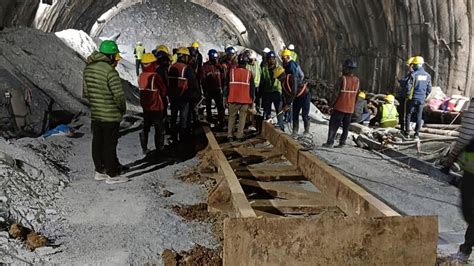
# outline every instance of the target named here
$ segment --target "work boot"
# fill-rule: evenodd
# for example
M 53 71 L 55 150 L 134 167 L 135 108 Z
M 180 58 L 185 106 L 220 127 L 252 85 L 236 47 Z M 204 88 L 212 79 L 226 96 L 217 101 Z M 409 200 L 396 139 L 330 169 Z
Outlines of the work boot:
M 332 148 L 335 146 L 333 144 L 329 143 L 325 143 L 321 146 L 327 148 Z
M 310 133 L 310 121 L 304 121 L 304 134 L 307 135 Z
M 147 154 L 149 152 L 147 148 L 148 138 L 148 134 L 144 134 L 146 133 L 143 131 L 139 133 L 140 143 L 142 150 L 143 154 Z
M 297 135 L 299 131 L 299 123 L 293 123 L 293 127 L 292 132 L 293 135 Z
M 119 175 L 114 177 L 109 177 L 106 179 L 106 183 L 109 184 L 113 184 L 124 183 L 129 181 L 129 178 L 128 178 L 124 176 Z
M 95 172 L 94 179 L 94 180 L 101 181 L 106 180 L 108 179 L 108 175 L 98 172 Z

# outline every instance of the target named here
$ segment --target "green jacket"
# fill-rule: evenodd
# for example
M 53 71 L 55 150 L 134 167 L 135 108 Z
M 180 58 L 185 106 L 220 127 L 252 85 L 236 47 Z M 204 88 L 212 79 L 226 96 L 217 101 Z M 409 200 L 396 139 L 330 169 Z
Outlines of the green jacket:
M 120 122 L 126 110 L 126 104 L 123 87 L 118 73 L 112 65 L 110 59 L 102 53 L 95 51 L 87 58 L 87 65 L 84 71 L 83 88 L 83 96 L 89 100 L 91 107 L 91 117 L 93 121 L 112 122 Z
M 267 64 L 262 69 L 262 74 L 261 85 L 260 87 L 262 92 L 272 92 L 276 91 L 280 93 L 282 93 L 282 86 L 281 82 L 273 77 L 273 73 L 274 69 L 270 70 Z
M 252 72 L 252 74 L 254 78 L 254 82 L 256 87 L 259 87 L 260 85 L 261 73 L 261 69 L 258 63 L 256 61 L 253 65 L 251 64 L 247 64 L 246 69 Z

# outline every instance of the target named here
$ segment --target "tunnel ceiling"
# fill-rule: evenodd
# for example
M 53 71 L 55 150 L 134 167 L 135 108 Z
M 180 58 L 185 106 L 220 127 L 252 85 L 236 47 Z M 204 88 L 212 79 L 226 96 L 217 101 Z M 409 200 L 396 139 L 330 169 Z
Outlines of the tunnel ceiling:
M 302 64 L 307 76 L 316 79 L 327 80 L 330 85 L 339 74 L 341 61 L 349 56 L 359 62 L 358 72 L 364 89 L 374 92 L 383 92 L 392 90 L 396 84 L 396 80 L 403 74 L 404 62 L 408 56 L 418 54 L 425 57 L 427 71 L 433 75 L 433 83 L 449 93 L 472 95 L 473 52 L 473 12 L 472 1 L 404 0 L 337 0 L 333 1 L 317 0 L 202 0 L 210 5 L 216 3 L 230 9 L 246 26 L 250 46 L 257 50 L 270 45 L 278 46 L 282 41 L 277 40 L 281 36 L 283 42 L 294 44 L 302 59 Z M 44 31 L 54 31 L 70 28 L 82 29 L 89 32 L 96 21 L 102 14 L 119 3 L 119 0 L 54 0 L 57 2 L 36 26 Z M 0 12 L 3 16 L 1 21 L 2 26 L 23 25 L 32 25 L 31 15 L 36 5 L 18 0 L 2 0 Z M 332 93 L 327 88 L 319 92 L 325 95 Z M 277 50 L 281 47 L 272 47 Z

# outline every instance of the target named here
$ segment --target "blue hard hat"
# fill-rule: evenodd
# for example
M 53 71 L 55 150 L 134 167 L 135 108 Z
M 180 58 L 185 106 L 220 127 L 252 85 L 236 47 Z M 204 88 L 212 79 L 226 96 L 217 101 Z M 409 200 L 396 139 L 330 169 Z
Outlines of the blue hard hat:
M 276 53 L 273 51 L 271 51 L 267 53 L 266 56 L 268 58 L 272 57 L 276 57 Z
M 208 56 L 211 58 L 218 58 L 218 54 L 217 50 L 213 49 L 212 49 L 208 51 Z
M 235 54 L 236 52 L 236 51 L 234 47 L 228 47 L 227 49 L 226 47 L 225 53 L 228 54 Z
M 357 63 L 354 61 L 350 59 L 346 59 L 343 64 L 343 67 L 351 69 L 353 69 L 357 68 Z

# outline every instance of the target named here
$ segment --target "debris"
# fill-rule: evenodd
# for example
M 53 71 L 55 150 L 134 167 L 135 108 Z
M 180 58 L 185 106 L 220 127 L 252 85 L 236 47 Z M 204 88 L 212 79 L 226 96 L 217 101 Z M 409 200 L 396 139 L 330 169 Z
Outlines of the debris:
M 190 250 L 186 251 L 182 251 L 178 254 L 174 251 L 168 249 L 164 251 L 162 255 L 163 261 L 165 266 L 183 265 L 187 266 L 196 265 L 206 265 L 211 266 L 218 265 L 222 265 L 222 250 L 215 250 L 204 247 L 200 245 L 196 245 Z
M 200 203 L 195 205 L 179 206 L 173 206 L 172 209 L 179 215 L 185 219 L 189 221 L 194 220 L 202 221 L 206 220 L 207 217 L 208 219 L 209 214 L 207 210 L 207 204 L 205 203 Z
M 11 225 L 9 232 L 10 236 L 18 240 L 24 241 L 26 240 L 28 235 L 31 231 L 31 230 L 19 224 L 15 223 Z
M 32 232 L 27 235 L 26 243 L 26 247 L 32 251 L 33 251 L 37 248 L 42 247 L 47 243 L 47 239 L 39 234 L 35 232 Z
M 173 195 L 174 195 L 174 193 L 168 190 L 164 190 L 161 194 L 162 197 L 169 197 Z

